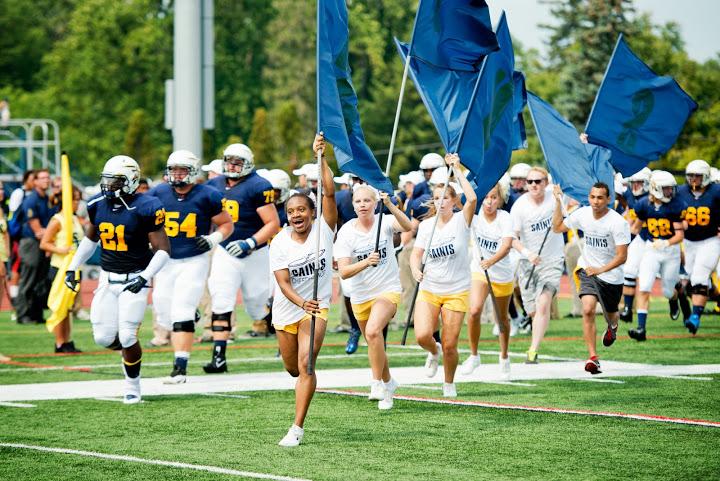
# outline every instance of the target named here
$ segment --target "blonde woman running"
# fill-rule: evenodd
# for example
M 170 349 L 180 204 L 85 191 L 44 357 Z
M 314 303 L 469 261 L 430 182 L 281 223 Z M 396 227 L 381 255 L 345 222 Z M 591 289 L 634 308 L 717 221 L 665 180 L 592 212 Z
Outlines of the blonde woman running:
M 419 269 L 436 219 L 431 217 L 420 224 L 411 259 L 411 269 L 416 280 L 420 283 L 414 318 L 416 339 L 419 345 L 429 352 L 425 367 L 427 376 L 432 377 L 436 374 L 441 350 L 444 357 L 444 374 L 443 397 L 457 397 L 454 377 L 458 362 L 457 342 L 469 301 L 470 277 L 470 262 L 468 248 L 469 236 L 477 199 L 475 193 L 464 175 L 458 175 L 458 179 L 467 201 L 460 212 L 452 212 L 459 195 L 452 186 L 436 186 L 432 192 L 434 209 L 439 217 L 431 242 L 424 273 Z M 456 171 L 460 167 L 458 154 L 447 154 L 445 158 L 446 164 Z M 442 346 L 433 339 L 433 332 L 437 329 L 438 317 L 442 313 Z
M 289 197 L 285 205 L 289 226 L 284 228 L 274 239 L 270 247 L 270 267 L 277 281 L 272 309 L 272 317 L 284 366 L 290 375 L 297 378 L 296 389 L 295 421 L 284 438 L 278 444 L 284 447 L 298 446 L 302 441 L 304 433 L 303 424 L 318 381 L 316 375 L 307 373 L 310 336 L 311 316 L 316 316 L 313 358 L 317 359 L 325 335 L 329 305 L 332 293 L 332 249 L 337 219 L 337 208 L 335 203 L 333 176 L 323 156 L 322 165 L 322 218 L 314 220 L 316 206 L 314 200 L 306 194 L 297 193 Z M 319 234 L 320 240 L 317 301 L 313 299 L 313 280 L 316 261 L 316 242 Z M 325 151 L 325 143 L 322 135 L 317 135 L 313 145 L 314 152 Z
M 352 309 L 368 345 L 368 355 L 372 373 L 370 400 L 378 400 L 378 408 L 382 410 L 392 409 L 393 403 L 393 394 L 398 385 L 391 377 L 384 342 L 383 331 L 397 311 L 402 289 L 400 284 L 398 263 L 394 254 L 393 235 L 397 232 L 408 232 L 412 227 L 411 221 L 397 206 L 393 205 L 386 193 L 380 193 L 380 198 L 392 215 L 375 216 L 374 212 L 378 197 L 378 191 L 365 184 L 355 188 L 352 194 L 352 204 L 357 217 L 344 224 L 338 234 L 334 249 L 341 279 L 348 279 L 351 286 L 351 299 Z M 376 250 L 376 239 L 378 218 L 382 221 L 379 242 Z
M 470 343 L 471 354 L 461 366 L 461 374 L 471 374 L 479 365 L 478 344 L 481 331 L 480 324 L 480 316 L 490 291 L 485 273 L 487 270 L 496 300 L 500 325 L 499 341 L 500 345 L 500 353 L 499 360 L 501 375 L 507 379 L 510 374 L 510 361 L 508 357 L 509 327 L 509 304 L 514 288 L 514 270 L 508 254 L 511 250 L 513 237 L 512 221 L 508 212 L 499 209 L 503 205 L 506 194 L 501 184 L 497 184 L 485 197 L 480 213 L 474 216 L 472 227 L 473 240 L 471 245 L 473 256 L 471 268 L 472 274 L 472 284 L 470 294 L 470 314 L 468 320 L 468 335 Z

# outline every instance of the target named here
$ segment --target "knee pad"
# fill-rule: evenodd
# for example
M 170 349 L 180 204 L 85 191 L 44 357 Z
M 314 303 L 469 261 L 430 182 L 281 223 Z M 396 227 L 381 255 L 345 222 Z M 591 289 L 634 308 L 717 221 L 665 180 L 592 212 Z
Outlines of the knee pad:
M 99 345 L 112 350 L 121 350 L 122 348 L 118 335 L 116 334 L 113 336 L 109 335 L 97 334 L 94 337 L 95 343 Z
M 214 332 L 231 332 L 231 312 L 217 314 L 213 313 L 211 317 L 211 330 Z
M 119 333 L 119 341 L 123 349 L 124 348 L 128 348 L 134 346 L 138 342 L 137 333 L 137 329 L 121 329 Z
M 634 288 L 636 287 L 636 278 L 631 278 L 625 277 L 624 280 L 624 285 L 625 287 Z
M 187 320 L 188 321 L 173 322 L 173 332 L 184 332 L 193 333 L 195 329 L 195 321 Z
M 691 294 L 695 294 L 707 297 L 709 297 L 710 292 L 709 291 L 709 287 L 705 285 L 692 285 L 689 290 Z

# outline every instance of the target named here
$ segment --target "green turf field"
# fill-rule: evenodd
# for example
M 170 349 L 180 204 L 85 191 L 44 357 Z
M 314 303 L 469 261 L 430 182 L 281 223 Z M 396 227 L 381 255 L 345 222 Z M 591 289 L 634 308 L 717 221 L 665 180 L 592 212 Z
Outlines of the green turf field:
M 375 403 L 359 398 L 318 392 L 310 409 L 303 446 L 288 451 L 275 445 L 291 424 L 294 398 L 291 391 L 238 392 L 242 397 L 213 397 L 205 395 L 144 396 L 144 403 L 135 407 L 95 399 L 32 401 L 34 408 L 0 407 L 0 480 L 239 479 L 238 472 L 315 480 L 386 479 L 720 479 L 720 428 L 693 426 L 637 420 L 426 403 L 397 400 L 392 411 L 378 412 Z M 580 380 L 554 379 L 508 385 L 485 383 L 458 384 L 459 400 L 527 406 L 615 412 L 720 421 L 720 374 L 682 378 L 640 377 L 610 378 L 618 383 L 584 382 Z M 0 385 L 65 381 L 121 379 L 117 353 L 105 353 L 93 346 L 89 322 L 76 324 L 75 343 L 88 353 L 69 357 L 50 354 L 52 337 L 40 326 L 20 326 L 0 316 L 0 352 L 11 357 L 14 364 L 0 364 Z M 720 364 L 720 317 L 706 315 L 697 337 L 690 336 L 679 321 L 669 320 L 666 302 L 656 301 L 648 323 L 649 341 L 640 344 L 625 337 L 628 325 L 621 325 L 619 341 L 610 349 L 601 348 L 601 359 L 659 365 Z M 231 373 L 281 371 L 274 340 L 237 340 L 227 352 Z M 580 360 L 586 357 L 578 318 L 552 321 L 540 354 Z M 367 366 L 364 346 L 353 356 L 344 355 L 345 334 L 328 334 L 317 371 Z M 144 378 L 168 375 L 172 356 L 167 349 L 144 352 Z M 5 447 L 3 442 L 135 457 L 143 461 L 104 459 L 73 453 L 45 453 L 30 449 Z M 419 366 L 425 360 L 422 352 L 391 347 L 391 366 Z M 150 459 L 237 470 L 227 474 L 147 464 Z M 209 344 L 201 344 L 193 355 L 188 375 L 201 375 L 201 365 L 209 360 Z M 401 387 L 397 394 L 440 399 L 437 386 Z M 481 351 L 498 350 L 488 326 L 483 332 Z M 523 353 L 529 344 L 528 335 L 515 337 L 510 352 Z M 149 321 L 140 332 L 143 343 L 151 337 Z M 399 343 L 401 332 L 391 332 L 390 343 Z M 496 363 L 496 355 L 483 355 L 483 363 Z M 60 368 L 88 367 L 90 372 L 69 371 Z M 355 390 L 368 390 L 362 381 Z M 248 320 L 240 316 L 241 328 Z

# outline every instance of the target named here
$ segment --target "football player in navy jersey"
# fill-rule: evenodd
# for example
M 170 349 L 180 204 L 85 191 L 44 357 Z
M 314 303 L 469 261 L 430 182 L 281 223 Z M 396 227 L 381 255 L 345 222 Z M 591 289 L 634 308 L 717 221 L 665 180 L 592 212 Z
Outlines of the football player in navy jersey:
M 711 170 L 709 164 L 703 160 L 694 160 L 686 166 L 686 175 L 687 183 L 678 189 L 678 196 L 687 206 L 684 217 L 686 225 L 685 236 L 685 269 L 690 278 L 690 293 L 692 297 L 692 313 L 689 318 L 685 320 L 685 325 L 692 334 L 696 333 L 700 324 L 700 319 L 709 295 L 710 277 L 717 264 L 720 257 L 720 234 L 718 230 L 720 226 L 720 185 L 711 183 Z
M 76 290 L 79 281 L 76 270 L 90 258 L 99 243 L 101 250 L 101 276 L 91 304 L 91 319 L 94 338 L 97 344 L 115 350 L 121 349 L 126 382 L 125 386 L 124 403 L 135 404 L 140 402 L 140 371 L 142 352 L 137 336 L 147 306 L 148 288 L 147 282 L 159 272 L 169 258 L 170 243 L 163 228 L 165 224 L 165 212 L 161 203 L 157 198 L 136 193 L 139 182 L 139 168 L 135 159 L 119 154 L 106 162 L 101 175 L 101 193 L 91 199 L 87 205 L 89 228 L 87 235 L 81 242 L 68 268 L 65 283 L 70 289 Z
M 629 336 L 638 341 L 644 341 L 646 337 L 646 324 L 650 292 L 657 276 L 661 277 L 663 294 L 671 302 L 671 315 L 679 316 L 677 284 L 679 280 L 679 272 L 681 260 L 680 245 L 684 237 L 682 217 L 686 206 L 676 195 L 676 182 L 671 173 L 664 171 L 654 171 L 650 177 L 649 195 L 635 204 L 635 212 L 637 217 L 631 230 L 638 233 L 645 245 L 639 272 L 637 302 L 638 328 L 629 330 Z
M 254 168 L 254 157 L 252 152 L 245 144 L 231 144 L 223 151 L 224 174 L 207 182 L 223 194 L 226 208 L 235 226 L 231 235 L 221 243 L 214 253 L 208 285 L 212 301 L 212 326 L 214 345 L 212 361 L 203 367 L 206 373 L 218 373 L 227 371 L 225 351 L 231 328 L 231 314 L 234 309 L 238 289 L 242 290 L 243 303 L 248 314 L 253 320 L 252 336 L 268 335 L 267 326 L 263 319 L 266 314 L 266 302 L 270 294 L 267 280 L 269 275 L 269 263 L 267 243 L 279 230 L 279 219 L 275 203 L 275 191 L 271 183 L 257 174 Z
M 644 250 L 645 242 L 640 236 L 634 236 L 628 248 L 627 259 L 624 265 L 624 285 L 623 289 L 624 307 L 620 315 L 620 319 L 627 323 L 632 322 L 633 318 L 633 305 L 638 273 Z M 637 217 L 635 213 L 635 207 L 637 203 L 648 195 L 651 171 L 646 167 L 628 178 L 629 188 L 624 192 L 623 197 L 627 206 L 623 214 L 632 228 Z
M 186 150 L 178 150 L 168 157 L 166 172 L 168 183 L 161 184 L 149 191 L 148 195 L 158 198 L 165 209 L 165 231 L 171 244 L 171 257 L 162 270 L 154 277 L 153 304 L 158 324 L 165 329 L 172 332 L 171 337 L 175 355 L 173 368 L 169 378 L 163 380 L 167 384 L 177 384 L 185 382 L 195 326 L 197 308 L 203 293 L 210 265 L 210 251 L 232 233 L 233 225 L 230 215 L 223 207 L 223 195 L 216 189 L 207 185 L 195 183 L 198 177 L 200 161 L 193 153 Z M 211 233 L 213 225 L 218 228 Z

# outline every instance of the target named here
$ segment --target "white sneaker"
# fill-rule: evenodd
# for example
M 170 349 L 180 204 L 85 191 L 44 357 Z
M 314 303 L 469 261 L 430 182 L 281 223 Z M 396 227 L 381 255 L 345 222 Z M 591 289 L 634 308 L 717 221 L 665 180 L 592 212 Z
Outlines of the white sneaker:
M 123 401 L 124 404 L 137 404 L 141 402 L 140 379 L 139 376 L 136 378 L 126 378 L 125 387 L 125 391 Z
M 509 380 L 510 378 L 510 374 L 511 364 L 509 356 L 508 358 L 504 359 L 503 358 L 499 358 L 499 363 L 501 378 L 505 380 Z
M 370 387 L 370 393 L 368 399 L 371 400 L 380 400 L 384 399 L 385 395 L 385 390 L 384 383 L 380 380 L 372 380 Z
M 287 434 L 278 442 L 279 446 L 288 447 L 295 447 L 301 444 L 304 434 L 304 429 L 294 425 L 292 425 Z
M 443 397 L 453 398 L 457 397 L 457 393 L 455 383 L 443 383 Z
M 473 373 L 477 367 L 481 364 L 481 360 L 479 355 L 470 355 L 461 365 L 460 370 L 461 374 L 468 375 Z
M 163 379 L 163 384 L 170 385 L 174 385 L 186 383 L 187 379 L 187 376 L 182 374 L 176 374 L 174 373 L 169 376 Z
M 517 335 L 518 331 L 518 327 L 515 323 L 511 323 L 510 326 L 510 330 L 509 337 L 514 337 Z
M 388 410 L 392 409 L 394 403 L 393 398 L 394 393 L 399 385 L 393 378 L 387 383 L 383 383 L 384 391 L 384 395 L 383 399 L 378 402 L 378 409 L 383 410 Z
M 497 323 L 494 323 L 493 326 L 492 332 L 493 336 L 497 337 L 500 335 L 500 331 L 499 327 Z
M 436 343 L 437 349 L 437 354 L 435 355 L 428 353 L 425 364 L 426 376 L 430 378 L 434 377 L 437 372 L 439 364 L 439 359 L 442 351 L 440 343 Z

